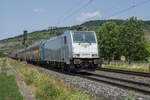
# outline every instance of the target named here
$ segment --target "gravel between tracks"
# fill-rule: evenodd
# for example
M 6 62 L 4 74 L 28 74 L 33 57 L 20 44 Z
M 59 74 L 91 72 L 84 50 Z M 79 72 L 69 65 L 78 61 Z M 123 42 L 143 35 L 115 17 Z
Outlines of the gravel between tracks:
M 112 86 L 102 83 L 100 83 L 92 81 L 82 78 L 78 77 L 79 76 L 74 76 L 62 73 L 57 72 L 52 70 L 49 70 L 44 68 L 38 67 L 39 69 L 49 73 L 50 74 L 55 77 L 55 78 L 59 80 L 62 80 L 66 83 L 72 87 L 78 88 L 77 89 L 89 94 L 95 97 L 96 99 L 97 100 L 129 100 L 129 97 L 133 98 L 130 100 L 150 100 L 150 96 L 137 93 L 122 89 L 118 88 L 119 87 Z

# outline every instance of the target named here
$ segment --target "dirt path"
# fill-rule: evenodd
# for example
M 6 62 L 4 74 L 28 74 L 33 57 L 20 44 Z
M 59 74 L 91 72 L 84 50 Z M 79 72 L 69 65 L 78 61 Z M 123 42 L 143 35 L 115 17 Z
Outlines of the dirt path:
M 25 100 L 35 100 L 32 94 L 32 93 L 27 87 L 21 80 L 18 74 L 13 68 L 13 66 L 12 68 L 8 62 L 8 67 L 9 67 L 11 71 L 14 75 L 19 86 L 21 92 L 25 98 Z

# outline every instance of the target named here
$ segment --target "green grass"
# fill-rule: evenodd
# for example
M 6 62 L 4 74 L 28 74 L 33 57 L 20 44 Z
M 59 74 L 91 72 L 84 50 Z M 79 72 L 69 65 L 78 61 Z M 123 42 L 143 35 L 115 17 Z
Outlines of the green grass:
M 105 68 L 116 69 L 125 70 L 129 71 L 142 72 L 149 72 L 149 71 L 148 67 L 146 67 L 134 68 L 130 66 L 126 66 L 116 65 L 105 65 Z
M 9 69 L 5 66 L 8 66 L 6 64 L 6 60 L 2 60 L 3 62 L 2 67 L 1 65 L 2 69 L 2 72 L 0 74 L 0 100 L 23 100 L 23 97 L 19 91 L 19 89 L 15 80 L 15 78 L 12 74 L 8 74 Z
M 39 70 L 35 67 L 27 64 L 24 62 L 19 62 L 12 60 L 10 60 L 11 64 L 19 74 L 24 81 L 30 88 L 32 92 L 37 100 L 93 100 L 93 98 L 84 93 L 77 90 L 66 85 L 63 81 L 57 80 L 52 76 L 48 73 L 46 73 L 43 71 Z
M 23 100 L 23 98 L 19 91 L 17 84 L 13 75 L 7 76 L 6 73 L 0 73 L 0 100 Z

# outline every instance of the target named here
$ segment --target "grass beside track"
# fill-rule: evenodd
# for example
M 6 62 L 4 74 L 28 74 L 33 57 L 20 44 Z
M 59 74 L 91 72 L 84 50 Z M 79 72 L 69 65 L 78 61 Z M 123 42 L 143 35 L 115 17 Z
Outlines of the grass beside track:
M 81 92 L 76 90 L 76 89 L 69 87 L 62 81 L 61 81 L 54 79 L 54 77 L 49 74 L 39 70 L 35 67 L 32 65 L 30 65 L 25 62 L 18 62 L 14 60 L 10 59 L 9 60 L 9 61 L 11 65 L 17 71 L 20 76 L 31 90 L 33 94 L 37 100 L 93 100 L 93 98 L 84 93 Z
M 14 76 L 10 71 L 6 63 L 6 59 L 2 59 L 1 57 L 0 62 L 1 65 L 0 66 L 1 67 L 0 78 L 0 100 L 23 100 L 23 96 L 21 94 L 19 90 L 19 88 L 16 81 Z
M 149 71 L 148 67 L 143 67 L 145 66 L 141 67 L 136 67 L 124 65 L 107 65 L 103 66 L 106 68 L 115 69 L 125 70 L 129 71 L 142 72 L 149 72 Z

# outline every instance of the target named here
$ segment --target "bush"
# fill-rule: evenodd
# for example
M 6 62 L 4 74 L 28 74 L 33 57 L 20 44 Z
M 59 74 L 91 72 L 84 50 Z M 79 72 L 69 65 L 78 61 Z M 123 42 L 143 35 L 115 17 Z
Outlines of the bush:
M 6 55 L 2 52 L 0 52 L 0 57 L 5 57 Z

